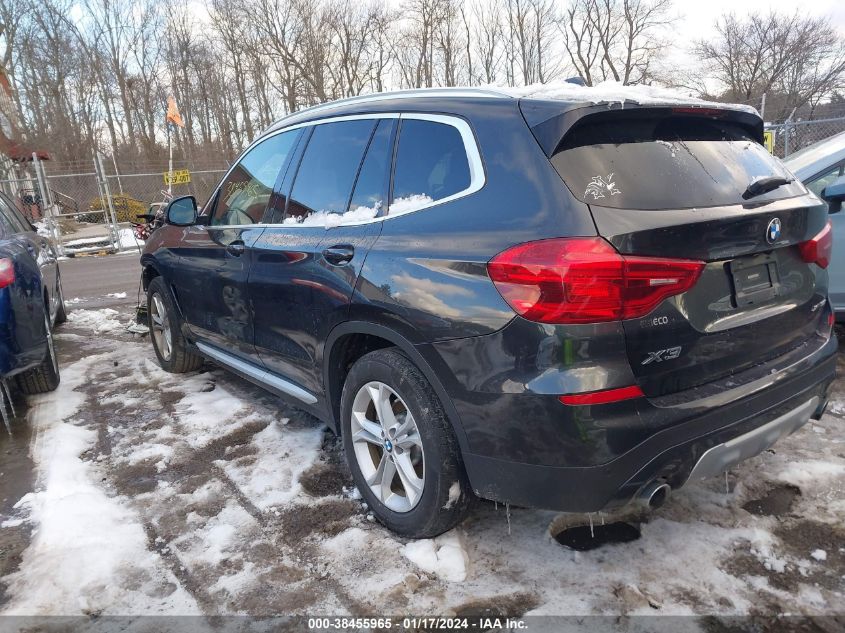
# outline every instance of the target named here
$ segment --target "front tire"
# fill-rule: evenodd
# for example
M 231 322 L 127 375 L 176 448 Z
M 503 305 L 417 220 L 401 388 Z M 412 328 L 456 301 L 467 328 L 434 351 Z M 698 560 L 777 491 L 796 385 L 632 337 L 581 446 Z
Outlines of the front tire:
M 451 529 L 465 517 L 473 498 L 464 470 L 457 439 L 437 396 L 422 372 L 403 354 L 394 347 L 368 353 L 353 365 L 345 382 L 341 400 L 342 432 L 346 457 L 357 487 L 379 521 L 399 535 L 414 538 L 431 538 Z
M 203 363 L 202 357 L 188 350 L 188 344 L 181 332 L 177 308 L 170 290 L 161 277 L 156 277 L 150 282 L 147 292 L 148 323 L 152 345 L 160 366 L 165 370 L 172 373 L 185 373 L 199 369 Z
M 63 289 L 61 281 L 61 277 L 57 272 L 57 286 L 56 290 L 58 298 L 58 304 L 54 321 L 54 326 L 61 325 L 67 321 L 67 315 L 64 302 Z
M 45 304 L 44 319 L 44 325 L 46 334 L 47 350 L 46 356 L 40 365 L 17 375 L 16 380 L 18 387 L 24 394 L 32 395 L 54 391 L 60 383 L 60 376 L 57 355 L 55 347 L 49 313 L 49 309 Z

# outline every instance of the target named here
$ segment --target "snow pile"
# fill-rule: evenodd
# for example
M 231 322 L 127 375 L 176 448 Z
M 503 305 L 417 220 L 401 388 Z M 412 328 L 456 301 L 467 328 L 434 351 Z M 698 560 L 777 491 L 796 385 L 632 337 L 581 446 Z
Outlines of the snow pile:
M 591 87 L 582 86 L 562 80 L 542 84 L 538 83 L 522 87 L 481 86 L 518 98 L 551 99 L 586 102 L 595 104 L 606 103 L 622 103 L 629 101 L 642 105 L 681 104 L 691 104 L 703 106 L 724 106 L 725 104 L 711 102 L 692 97 L 679 90 L 650 85 L 624 85 L 620 82 L 610 81 L 602 82 Z M 750 106 L 739 104 L 731 104 L 731 107 L 756 114 L 757 110 Z
M 117 317 L 119 313 L 115 309 L 104 308 L 102 309 L 76 309 L 68 313 L 68 321 L 77 326 L 92 330 L 96 333 L 100 333 L 120 331 L 126 329 L 126 324 L 120 322 Z
M 822 562 L 827 560 L 827 552 L 822 549 L 816 549 L 811 552 L 811 557 L 816 560 Z
M 240 541 L 239 528 L 255 522 L 235 501 L 229 500 L 218 514 L 206 518 L 194 512 L 187 516 L 188 523 L 200 529 L 202 534 L 202 539 L 198 539 L 192 534 L 190 538 L 174 541 L 177 548 L 188 554 L 191 560 L 209 565 L 217 565 L 231 558 L 238 548 Z M 206 487 L 193 496 L 198 500 L 204 495 L 217 493 L 210 487 Z
M 51 232 L 50 228 L 46 220 L 42 219 L 34 223 L 38 235 L 45 237 L 52 238 L 53 236 Z
M 300 477 L 318 458 L 322 437 L 322 431 L 316 427 L 301 430 L 284 427 L 274 420 L 264 430 L 254 435 L 251 443 L 254 450 L 248 457 L 231 461 L 221 460 L 216 462 L 239 487 L 255 506 L 262 510 L 275 506 L 291 503 L 301 494 Z
M 821 480 L 827 479 L 833 480 L 845 477 L 845 465 L 827 461 L 815 460 L 809 460 L 790 464 L 776 474 L 776 478 L 781 481 L 795 485 L 799 487 L 810 487 Z
M 138 240 L 134 233 L 133 229 L 129 228 L 122 228 L 118 230 L 118 241 L 120 250 L 135 249 L 142 250 L 145 243 L 143 240 Z
M 457 530 L 453 530 L 434 539 L 424 539 L 411 542 L 404 546 L 401 552 L 406 558 L 425 571 L 436 575 L 450 582 L 462 582 L 466 580 L 469 564 L 469 558 L 464 546 L 462 534 Z

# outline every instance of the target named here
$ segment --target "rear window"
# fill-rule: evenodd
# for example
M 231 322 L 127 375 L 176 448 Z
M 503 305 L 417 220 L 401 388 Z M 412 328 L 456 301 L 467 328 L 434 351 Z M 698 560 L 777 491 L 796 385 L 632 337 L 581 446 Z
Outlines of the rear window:
M 585 203 L 607 207 L 650 210 L 716 206 L 746 203 L 742 196 L 749 184 L 759 178 L 770 176 L 791 177 L 790 173 L 755 140 L 751 132 L 739 124 L 723 120 L 686 116 L 617 116 L 608 117 L 587 117 L 570 130 L 552 156 L 551 162 L 574 195 Z M 803 194 L 803 187 L 796 182 L 755 197 L 751 201 L 760 202 Z

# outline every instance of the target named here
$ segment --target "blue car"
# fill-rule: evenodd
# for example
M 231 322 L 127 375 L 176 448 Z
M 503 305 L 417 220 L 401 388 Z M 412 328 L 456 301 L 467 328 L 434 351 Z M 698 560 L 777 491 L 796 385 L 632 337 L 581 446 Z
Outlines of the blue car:
M 53 327 L 67 320 L 55 247 L 49 239 L 38 234 L 33 226 L 19 211 L 8 197 L 0 193 L 0 376 L 5 381 L 13 377 L 21 391 L 27 394 L 43 393 L 56 389 L 60 380 L 58 362 L 52 334 Z

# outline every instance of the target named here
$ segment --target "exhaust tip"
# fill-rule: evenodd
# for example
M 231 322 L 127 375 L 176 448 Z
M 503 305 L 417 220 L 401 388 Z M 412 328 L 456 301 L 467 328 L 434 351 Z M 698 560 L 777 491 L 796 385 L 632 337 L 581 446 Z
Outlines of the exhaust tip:
M 654 510 L 664 505 L 671 492 L 671 487 L 667 484 L 663 482 L 652 482 L 644 487 L 638 495 L 637 500 L 640 505 L 651 510 Z

